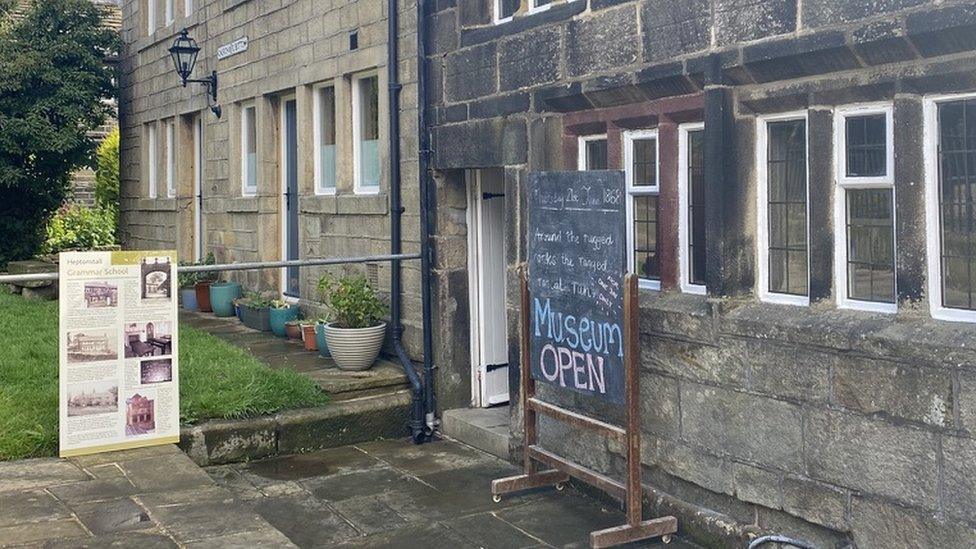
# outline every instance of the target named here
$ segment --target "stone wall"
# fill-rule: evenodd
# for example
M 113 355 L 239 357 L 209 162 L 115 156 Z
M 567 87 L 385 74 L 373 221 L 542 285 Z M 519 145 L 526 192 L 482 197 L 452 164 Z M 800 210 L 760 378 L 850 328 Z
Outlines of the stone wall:
M 146 36 L 147 0 L 126 0 L 123 4 L 125 49 L 121 66 L 122 188 L 122 227 L 125 248 L 176 248 L 184 261 L 194 259 L 193 122 L 200 116 L 204 122 L 203 200 L 202 231 L 204 253 L 213 252 L 219 263 L 281 259 L 281 185 L 279 124 L 281 97 L 295 96 L 298 112 L 300 256 L 304 258 L 386 255 L 390 252 L 390 180 L 388 156 L 387 1 L 324 2 L 319 0 L 195 0 L 196 10 L 187 16 L 181 13 L 183 2 L 176 2 L 175 22 Z M 401 0 L 399 48 L 402 91 L 400 118 L 404 253 L 419 253 L 419 209 L 417 163 L 416 4 Z M 380 159 L 381 179 L 379 195 L 353 194 L 351 77 L 374 70 L 379 80 Z M 313 86 L 334 81 L 337 95 L 337 192 L 333 196 L 314 194 Z M 166 197 L 164 179 L 159 182 L 159 198 L 148 198 L 147 124 L 164 120 L 176 121 L 176 196 Z M 203 87 L 193 83 L 182 89 L 167 51 L 179 30 L 185 27 L 202 48 L 193 77 L 200 78 L 216 70 L 219 76 L 219 102 L 224 110 L 219 120 L 209 112 Z M 253 196 L 241 196 L 240 115 L 242 102 L 253 102 L 257 110 L 258 156 L 258 192 Z M 403 262 L 405 340 L 412 358 L 421 356 L 419 261 Z M 275 292 L 281 288 L 279 270 L 263 270 L 231 275 L 249 290 Z M 310 315 L 318 311 L 315 283 L 325 268 L 308 268 L 301 270 L 301 295 Z M 384 262 L 370 268 L 355 265 L 334 272 L 374 273 L 381 291 L 389 292 L 390 265 Z M 245 36 L 250 39 L 247 51 L 217 61 L 217 48 Z M 351 35 L 356 33 L 359 47 L 351 49 Z
M 976 544 L 974 468 L 976 445 L 969 422 L 976 400 L 971 384 L 976 371 L 976 327 L 930 318 L 925 242 L 922 104 L 926 95 L 976 91 L 976 12 L 968 2 L 893 1 L 741 2 L 736 1 L 594 0 L 559 3 L 540 13 L 528 14 L 526 1 L 511 23 L 492 24 L 489 0 L 443 1 L 431 7 L 434 149 L 437 186 L 436 310 L 442 326 L 456 326 L 456 334 L 437 338 L 438 394 L 442 406 L 463 405 L 470 398 L 464 169 L 505 169 L 510 365 L 519 364 L 518 270 L 525 262 L 525 187 L 529 171 L 576 168 L 576 136 L 619 131 L 621 127 L 657 127 L 664 147 L 680 122 L 705 121 L 708 249 L 707 297 L 680 293 L 675 262 L 662 267 L 663 292 L 641 291 L 642 449 L 649 503 L 657 513 L 678 513 L 687 534 L 708 546 L 740 547 L 751 532 L 780 532 L 832 547 L 854 542 L 859 547 L 967 547 Z M 833 270 L 833 108 L 873 100 L 894 105 L 898 314 L 888 315 L 838 309 Z M 757 298 L 755 141 L 758 115 L 805 110 L 809 120 L 810 307 L 763 304 Z M 621 448 L 546 420 L 541 442 L 595 469 L 622 474 Z M 619 412 L 582 397 L 541 388 L 545 398 L 619 422 Z M 512 406 L 513 456 L 521 452 L 521 410 Z M 620 151 L 610 144 L 611 169 L 620 169 Z M 668 235 L 660 245 L 677 248 L 676 239 Z M 512 394 L 517 396 L 518 376 L 512 376 Z

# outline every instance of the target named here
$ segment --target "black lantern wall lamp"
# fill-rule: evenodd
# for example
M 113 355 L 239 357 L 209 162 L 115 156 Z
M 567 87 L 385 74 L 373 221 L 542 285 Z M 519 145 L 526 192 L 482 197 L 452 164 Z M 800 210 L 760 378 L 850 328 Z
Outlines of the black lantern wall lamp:
M 204 79 L 190 79 L 200 50 L 195 40 L 189 37 L 187 29 L 183 29 L 172 45 L 168 50 L 174 63 L 177 73 L 181 79 L 184 88 L 189 83 L 198 83 L 206 86 L 208 105 L 217 118 L 221 118 L 222 110 L 217 102 L 218 80 L 216 71 L 212 71 L 211 75 Z

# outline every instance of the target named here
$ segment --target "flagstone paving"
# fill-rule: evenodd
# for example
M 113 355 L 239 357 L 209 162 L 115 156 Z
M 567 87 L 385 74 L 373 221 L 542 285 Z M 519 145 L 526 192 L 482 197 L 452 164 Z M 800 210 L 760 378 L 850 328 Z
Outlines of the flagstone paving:
M 517 473 L 517 469 L 506 462 L 462 444 L 444 440 L 416 447 L 405 440 L 374 442 L 241 464 L 200 468 L 172 445 L 62 460 L 44 459 L 0 463 L 0 547 L 133 548 L 319 548 L 323 547 L 488 548 L 587 547 L 589 531 L 622 524 L 624 515 L 568 488 L 560 493 L 547 488 L 493 503 L 487 489 L 492 479 Z M 686 549 L 696 547 L 676 538 L 668 547 Z M 655 547 L 664 545 L 654 542 L 634 546 Z

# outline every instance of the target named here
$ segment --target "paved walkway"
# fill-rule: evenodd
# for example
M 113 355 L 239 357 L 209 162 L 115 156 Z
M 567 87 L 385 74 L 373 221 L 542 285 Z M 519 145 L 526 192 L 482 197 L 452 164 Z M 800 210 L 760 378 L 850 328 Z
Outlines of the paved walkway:
M 514 466 L 465 445 L 443 441 L 415 447 L 405 441 L 381 441 L 249 463 L 200 469 L 172 446 L 115 453 L 66 461 L 50 459 L 0 463 L 0 545 L 36 547 L 177 547 L 217 549 L 235 547 L 317 547 L 478 548 L 587 547 L 589 531 L 622 524 L 623 515 L 569 489 L 562 492 L 547 489 L 493 503 L 487 490 L 490 480 L 517 472 Z M 666 547 L 682 549 L 693 547 L 677 539 Z

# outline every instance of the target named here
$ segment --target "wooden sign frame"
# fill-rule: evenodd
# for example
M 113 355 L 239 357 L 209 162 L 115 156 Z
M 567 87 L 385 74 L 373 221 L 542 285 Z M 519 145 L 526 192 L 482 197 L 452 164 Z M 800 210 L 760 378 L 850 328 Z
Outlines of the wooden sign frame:
M 638 360 L 639 354 L 639 334 L 638 277 L 633 274 L 626 274 L 624 280 L 624 346 L 626 426 L 622 427 L 598 420 L 538 399 L 535 394 L 535 380 L 531 377 L 530 342 L 530 298 L 526 270 L 523 266 L 520 273 L 521 299 L 521 321 L 520 400 L 523 412 L 524 430 L 523 475 L 492 480 L 491 489 L 494 502 L 499 502 L 503 494 L 552 485 L 559 491 L 572 476 L 623 501 L 626 507 L 627 524 L 590 533 L 590 543 L 593 548 L 608 547 L 661 536 L 663 543 L 671 542 L 671 535 L 677 531 L 677 520 L 673 515 L 643 521 L 643 505 L 640 454 L 640 415 L 639 411 L 640 381 Z M 542 448 L 537 441 L 538 413 L 576 427 L 583 428 L 619 442 L 626 447 L 627 480 L 623 483 Z M 539 471 L 539 463 L 551 469 Z

